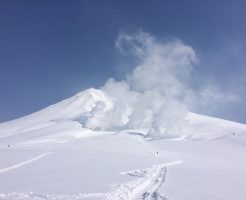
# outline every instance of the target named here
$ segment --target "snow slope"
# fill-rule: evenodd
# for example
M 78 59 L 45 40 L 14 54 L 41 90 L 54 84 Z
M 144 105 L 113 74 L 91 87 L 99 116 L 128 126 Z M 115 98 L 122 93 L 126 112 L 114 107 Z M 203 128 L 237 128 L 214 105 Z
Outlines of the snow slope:
M 45 134 L 50 139 L 55 132 L 55 139 L 62 138 L 70 139 L 74 137 L 77 138 L 86 136 L 84 129 L 86 122 L 94 113 L 97 107 L 103 104 L 104 106 L 104 112 L 113 107 L 114 102 L 110 97 L 106 96 L 102 90 L 90 89 L 79 93 L 72 97 L 50 106 L 42 110 L 27 116 L 11 121 L 0 124 L 0 138 L 4 138 L 16 136 L 22 134 L 21 138 L 29 138 L 33 136 L 36 138 L 40 135 L 42 138 Z M 216 118 L 200 115 L 193 113 L 188 113 L 186 117 L 187 125 L 184 130 L 180 133 L 179 137 L 186 138 L 214 138 L 223 136 L 227 134 L 233 134 L 234 132 L 240 134 L 246 132 L 246 125 Z M 141 134 L 146 134 L 142 129 Z M 38 130 L 38 133 L 34 132 Z M 59 133 L 59 136 L 56 134 Z
M 146 140 L 144 130 L 112 130 L 108 131 L 94 130 L 85 127 L 86 121 L 94 112 L 97 107 L 104 103 L 105 112 L 113 106 L 113 100 L 107 97 L 101 90 L 89 89 L 74 96 L 30 115 L 11 121 L 0 124 L 0 200 L 25 199 L 49 200 L 58 199 L 116 199 L 185 199 L 189 200 L 222 199 L 237 199 L 242 200 L 246 198 L 246 192 L 244 188 L 246 184 L 246 125 L 206 116 L 190 113 L 186 116 L 187 126 L 179 135 L 171 139 Z

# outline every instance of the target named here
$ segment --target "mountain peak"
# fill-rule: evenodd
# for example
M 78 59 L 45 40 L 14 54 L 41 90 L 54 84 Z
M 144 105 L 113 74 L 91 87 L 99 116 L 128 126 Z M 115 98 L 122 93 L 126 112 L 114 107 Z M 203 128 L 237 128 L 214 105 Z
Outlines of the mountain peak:
M 91 88 L 84 91 L 80 92 L 73 96 L 27 116 L 14 120 L 0 124 L 0 138 L 15 134 L 20 134 L 29 132 L 35 134 L 34 132 L 41 129 L 52 134 L 58 130 L 60 132 L 69 131 L 71 135 L 74 128 L 78 131 L 82 131 L 77 127 L 82 127 L 94 130 L 99 129 L 105 131 L 109 130 L 112 131 L 117 131 L 131 128 L 132 129 L 138 129 L 145 130 L 140 127 L 131 127 L 126 123 L 122 123 L 124 125 L 116 127 L 114 123 L 121 123 L 122 116 L 119 113 L 119 108 L 115 106 L 115 101 L 103 91 L 98 89 Z M 188 113 L 185 119 L 187 123 L 181 131 L 177 134 L 171 133 L 173 137 L 196 138 L 216 138 L 227 134 L 231 134 L 235 132 L 240 133 L 246 133 L 246 125 L 197 114 L 192 113 Z M 165 121 L 160 121 L 164 127 L 165 125 Z M 157 132 L 153 132 L 154 135 L 161 135 Z M 138 119 L 143 121 L 141 114 Z M 111 111 L 115 111 L 113 116 Z M 124 120 L 128 120 L 128 115 Z M 175 121 L 172 122 L 175 126 Z M 123 109 L 125 108 L 123 104 Z

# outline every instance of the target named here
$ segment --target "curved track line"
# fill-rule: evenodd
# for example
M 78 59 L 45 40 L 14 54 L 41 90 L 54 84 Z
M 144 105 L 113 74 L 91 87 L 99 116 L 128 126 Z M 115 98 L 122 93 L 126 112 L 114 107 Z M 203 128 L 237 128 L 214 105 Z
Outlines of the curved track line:
M 28 164 L 37 160 L 41 159 L 41 158 L 46 156 L 52 152 L 47 152 L 45 153 L 44 153 L 38 156 L 33 158 L 17 164 L 7 168 L 0 169 L 0 174 L 4 173 L 11 170 L 15 169 Z

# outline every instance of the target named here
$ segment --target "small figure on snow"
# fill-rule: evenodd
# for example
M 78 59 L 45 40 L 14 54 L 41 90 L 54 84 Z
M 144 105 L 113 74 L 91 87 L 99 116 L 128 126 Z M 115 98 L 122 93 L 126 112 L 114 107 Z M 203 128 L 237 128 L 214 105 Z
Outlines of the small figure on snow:
M 156 156 L 158 156 L 158 150 L 156 153 Z

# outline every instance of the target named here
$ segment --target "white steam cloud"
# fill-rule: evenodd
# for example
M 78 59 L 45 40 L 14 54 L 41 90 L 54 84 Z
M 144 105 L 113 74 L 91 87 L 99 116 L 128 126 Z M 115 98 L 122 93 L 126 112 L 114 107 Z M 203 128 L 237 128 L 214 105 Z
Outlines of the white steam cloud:
M 208 103 L 210 99 L 218 101 L 227 99 L 225 95 L 218 90 L 214 91 L 214 87 L 207 87 L 203 86 L 199 89 L 194 90 L 191 86 L 192 80 L 193 67 L 197 60 L 195 52 L 192 48 L 179 40 L 167 41 L 159 41 L 151 35 L 144 32 L 140 31 L 134 34 L 121 33 L 116 42 L 116 46 L 121 52 L 129 54 L 135 57 L 138 64 L 130 73 L 126 75 L 125 80 L 117 81 L 111 78 L 101 88 L 112 101 L 111 105 L 105 105 L 104 103 L 100 103 L 94 108 L 93 113 L 87 121 L 86 127 L 105 130 L 126 129 L 140 129 L 146 132 L 150 137 L 173 137 L 180 135 L 180 131 L 184 130 L 186 126 L 186 115 L 189 109 L 194 109 L 195 106 Z M 230 96 L 231 100 L 235 97 Z

